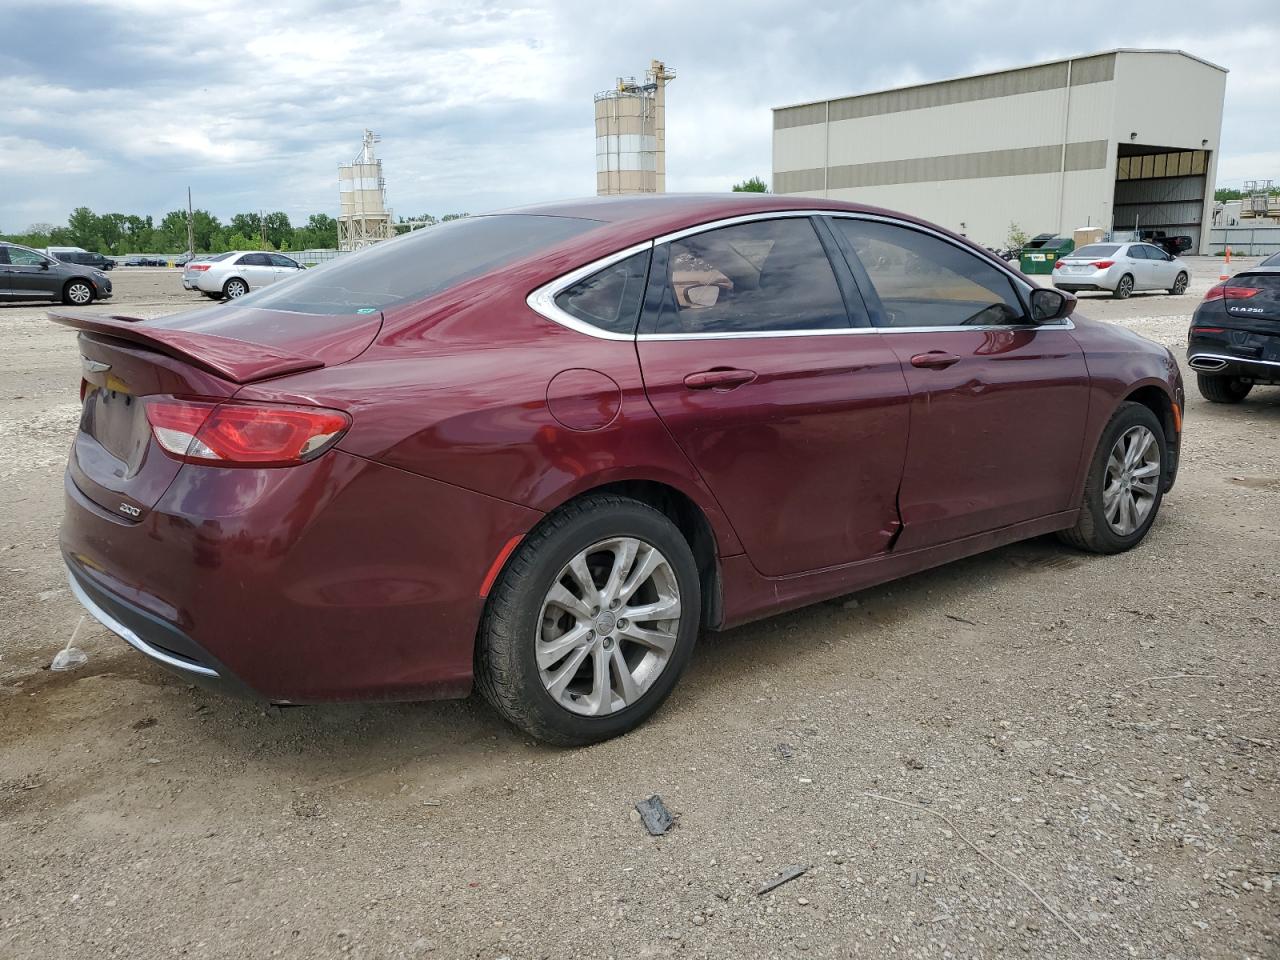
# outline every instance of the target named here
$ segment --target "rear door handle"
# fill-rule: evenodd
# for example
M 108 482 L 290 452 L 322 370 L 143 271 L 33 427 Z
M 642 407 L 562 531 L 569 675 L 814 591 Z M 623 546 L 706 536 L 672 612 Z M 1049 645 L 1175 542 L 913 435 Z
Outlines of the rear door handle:
M 939 369 L 944 369 L 958 362 L 960 358 L 956 355 L 941 351 L 930 351 L 912 356 L 910 361 L 913 366 L 918 368 Z
M 753 371 L 742 369 L 717 368 L 710 370 L 690 374 L 685 377 L 683 382 L 688 389 L 697 390 L 717 389 L 727 390 L 751 383 L 757 378 L 757 374 Z

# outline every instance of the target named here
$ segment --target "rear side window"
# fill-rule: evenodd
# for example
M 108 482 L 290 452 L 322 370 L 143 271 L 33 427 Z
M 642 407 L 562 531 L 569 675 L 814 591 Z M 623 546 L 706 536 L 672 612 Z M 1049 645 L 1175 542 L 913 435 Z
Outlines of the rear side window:
M 465 218 L 419 230 L 301 272 L 287 284 L 269 285 L 236 301 L 240 305 L 311 314 L 341 314 L 368 313 L 431 296 L 462 282 L 522 259 L 600 226 L 598 221 L 564 217 L 510 214 Z
M 704 232 L 669 243 L 665 296 L 652 332 L 672 334 L 776 332 L 849 328 L 849 318 L 830 262 L 811 222 L 805 218 L 768 219 Z
M 603 269 L 559 293 L 555 298 L 556 305 L 574 318 L 606 331 L 624 334 L 634 333 L 643 297 L 651 252 L 646 250 Z
M 877 221 L 834 218 L 831 226 L 848 241 L 867 273 L 884 309 L 884 324 L 893 327 L 979 326 L 1024 323 L 1024 311 L 1010 278 L 996 266 L 948 241 L 907 227 Z

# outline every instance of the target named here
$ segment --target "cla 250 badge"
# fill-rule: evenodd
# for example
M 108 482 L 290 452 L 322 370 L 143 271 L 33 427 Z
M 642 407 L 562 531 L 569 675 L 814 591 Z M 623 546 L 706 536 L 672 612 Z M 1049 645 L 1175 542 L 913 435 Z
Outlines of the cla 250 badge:
M 135 518 L 140 516 L 141 510 L 140 508 L 130 504 L 122 502 L 118 507 L 119 511 Z

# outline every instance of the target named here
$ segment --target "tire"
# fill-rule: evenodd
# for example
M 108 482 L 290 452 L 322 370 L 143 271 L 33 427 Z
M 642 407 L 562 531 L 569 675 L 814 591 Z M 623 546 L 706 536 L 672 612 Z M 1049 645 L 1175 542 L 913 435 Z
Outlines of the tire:
M 1081 550 L 1112 555 L 1131 549 L 1145 538 L 1161 507 L 1168 454 L 1163 427 L 1153 412 L 1141 403 L 1125 402 L 1117 410 L 1103 432 L 1089 467 L 1079 517 L 1075 526 L 1058 534 L 1061 540 Z M 1130 474 L 1141 485 L 1140 494 L 1132 498 L 1136 503 L 1140 497 L 1148 505 L 1140 517 L 1130 515 L 1135 521 L 1130 530 L 1108 518 L 1108 505 L 1129 496 L 1121 485 L 1119 495 L 1113 499 L 1109 496 L 1112 453 L 1124 438 L 1132 437 L 1141 444 L 1140 430 L 1146 430 L 1153 442 L 1156 459 L 1154 473 L 1147 473 L 1151 465 L 1150 459 L 1135 463 L 1135 471 Z
M 1186 293 L 1189 283 L 1189 278 L 1187 272 L 1180 272 L 1175 279 L 1174 285 L 1170 288 L 1168 292 L 1173 295 L 1182 295 Z
M 1218 403 L 1234 404 L 1243 401 L 1251 391 L 1253 384 L 1242 381 L 1236 377 L 1212 375 L 1197 373 L 1197 387 L 1202 396 L 1211 402 Z
M 86 281 L 78 279 L 73 279 L 64 286 L 62 298 L 64 304 L 76 306 L 84 306 L 90 304 L 94 298 L 93 286 Z
M 1125 274 L 1121 278 L 1112 294 L 1113 299 L 1127 299 L 1132 294 L 1134 287 L 1134 281 L 1131 275 Z
M 520 543 L 490 593 L 477 639 L 476 682 L 481 693 L 505 720 L 539 740 L 559 746 L 579 746 L 603 741 L 630 731 L 654 713 L 674 688 L 695 647 L 701 614 L 700 583 L 693 554 L 685 538 L 667 516 L 648 505 L 626 497 L 600 494 L 576 500 L 549 515 Z M 583 566 L 599 591 L 598 598 L 607 602 L 609 569 L 615 565 L 634 574 L 641 563 L 654 562 L 646 547 L 666 562 L 615 610 L 593 616 L 574 591 L 586 596 L 570 566 L 584 556 Z M 638 603 L 655 608 L 669 603 L 672 589 L 676 591 L 676 618 L 660 622 L 651 619 L 630 623 L 623 615 Z M 662 634 L 670 649 L 665 653 L 624 637 L 630 630 L 653 638 Z M 635 541 L 634 567 L 618 562 L 619 554 L 609 554 L 609 545 Z M 583 607 L 580 614 L 560 606 L 549 596 L 556 592 Z M 630 697 L 618 671 L 625 669 L 631 678 Z M 657 590 L 660 577 L 668 596 Z M 599 636 L 617 630 L 618 638 Z
M 249 287 L 246 281 L 237 277 L 233 277 L 228 279 L 224 284 L 222 290 L 222 296 L 226 299 L 237 299 L 249 292 Z

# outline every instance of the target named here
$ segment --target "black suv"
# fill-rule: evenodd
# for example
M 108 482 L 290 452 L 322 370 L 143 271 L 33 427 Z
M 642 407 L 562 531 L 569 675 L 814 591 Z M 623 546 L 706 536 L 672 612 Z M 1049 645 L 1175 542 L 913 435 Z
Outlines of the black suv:
M 1269 258 L 1262 265 L 1246 270 L 1211 288 L 1193 315 L 1188 338 L 1188 363 L 1196 371 L 1199 390 L 1210 402 L 1239 403 L 1258 384 L 1280 384 L 1280 262 L 1269 266 Z
M 8 242 L 0 242 L 0 301 L 60 300 L 70 305 L 83 306 L 95 300 L 109 298 L 113 292 L 111 282 L 104 272 L 76 263 L 68 263 L 52 258 L 33 249 Z
M 65 251 L 51 255 L 63 263 L 72 263 L 95 268 L 106 271 L 113 269 L 116 265 L 114 260 L 99 253 L 82 251 Z

